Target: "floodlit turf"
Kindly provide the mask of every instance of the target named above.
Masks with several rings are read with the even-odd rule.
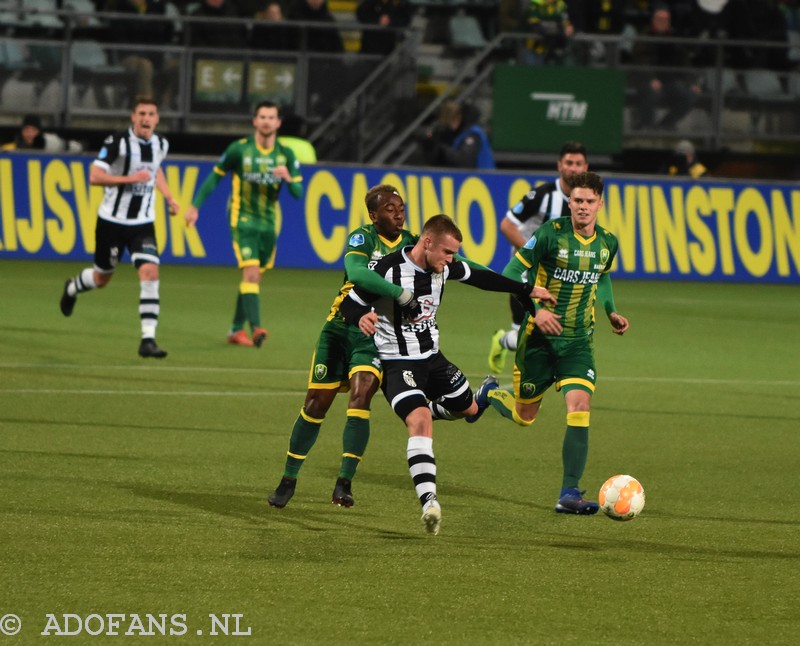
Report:
[[[583,483],[593,500],[605,478],[627,472],[642,481],[648,500],[642,515],[630,523],[552,513],[560,484],[564,411],[561,396],[551,391],[533,428],[518,428],[489,409],[477,425],[437,422],[434,441],[443,514],[440,536],[425,536],[405,460],[405,430],[381,396],[373,404],[371,445],[352,487],[357,505],[347,510],[329,504],[339,465],[345,398],[337,401],[301,474],[295,497],[283,511],[270,508],[265,500],[281,476],[289,432],[302,403],[312,346],[342,277],[339,272],[273,270],[265,279],[263,309],[270,338],[260,350],[224,344],[239,276],[233,268],[163,267],[159,343],[171,353],[165,361],[138,359],[138,288],[132,268],[123,266],[107,289],[81,296],[71,319],[63,319],[57,305],[64,281],[81,264],[0,261],[0,548],[0,615],[18,614],[23,628],[14,641],[0,636],[0,643],[41,643],[48,613],[185,615],[185,640],[193,643],[324,644],[790,644],[800,635],[800,516],[797,499],[800,417],[800,294],[797,287],[616,281],[615,300],[633,327],[620,339],[600,320],[597,337],[598,389],[593,402],[590,457]],[[448,288],[440,318],[444,351],[477,385],[485,374],[489,339],[496,328],[507,324],[506,297],[454,284]],[[210,637],[210,614],[241,614],[239,628],[251,637]],[[131,643],[86,635],[49,638],[49,643]],[[131,640],[154,644],[181,641],[152,637]],[[510,363],[500,381],[510,384]]]

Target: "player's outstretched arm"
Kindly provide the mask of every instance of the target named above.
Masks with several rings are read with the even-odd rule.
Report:
[[[614,330],[612,330],[615,334],[622,335],[629,329],[629,322],[626,317],[620,315],[616,312],[612,312],[609,316],[609,319]]]

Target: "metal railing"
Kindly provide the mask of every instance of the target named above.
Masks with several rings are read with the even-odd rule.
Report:
[[[354,52],[328,53],[309,51],[309,30],[331,29],[356,42],[364,31],[377,28],[357,23],[286,23],[297,30],[296,47],[291,51],[272,51],[244,41],[233,47],[209,48],[191,44],[192,26],[207,24],[237,25],[249,33],[255,22],[250,19],[215,20],[181,15],[157,16],[61,11],[32,13],[0,10],[0,117],[15,118],[28,111],[48,117],[53,127],[108,127],[97,119],[127,117],[130,101],[140,82],[132,56],[154,60],[152,79],[156,92],[164,95],[160,113],[174,132],[226,132],[232,122],[239,123],[254,101],[265,96],[275,98],[308,124],[311,141],[318,146],[320,158],[336,161],[404,163],[414,151],[414,133],[431,120],[444,98],[468,99],[479,96],[491,98],[494,67],[500,63],[520,63],[532,36],[527,33],[501,33],[471,55],[444,49],[442,56],[459,56],[457,71],[437,97],[423,101],[416,98],[418,35],[411,30],[398,31],[401,43],[389,57]],[[690,68],[657,68],[635,65],[630,56],[634,44],[654,39],[636,36],[599,36],[576,33],[561,63],[567,72],[569,65],[618,69],[626,75],[623,132],[626,147],[650,139],[692,138],[711,151],[734,146],[796,146],[800,141],[800,52],[797,45],[760,41],[669,39],[676,44],[702,54],[703,63]],[[638,83],[645,74],[666,72],[693,75],[700,90],[687,117],[668,129],[638,124],[636,117],[642,106]],[[175,37],[166,45],[129,44],[109,41],[109,25],[117,20],[140,21],[143,29],[168,22]],[[787,62],[782,69],[733,67],[742,51],[753,53],[777,52]],[[659,115],[667,108],[657,105]]]

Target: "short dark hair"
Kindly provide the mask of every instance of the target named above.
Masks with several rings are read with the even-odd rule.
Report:
[[[463,239],[462,233],[451,217],[444,214],[439,214],[431,217],[425,223],[422,231],[422,235],[451,235],[461,243]]]
[[[588,188],[600,196],[603,194],[604,187],[604,183],[602,179],[598,174],[591,172],[585,172],[574,175],[569,179],[569,183],[572,190],[576,188]]]
[[[34,114],[26,114],[23,119],[22,124],[22,128],[29,126],[34,127],[41,131],[42,129],[42,124],[41,120],[39,116]]]
[[[559,155],[559,159],[562,159],[565,155],[570,154],[582,154],[587,159],[587,151],[585,146],[579,142],[575,141],[568,141],[563,144],[560,151]]]
[[[281,116],[281,109],[280,105],[272,101],[268,100],[264,100],[256,104],[253,110],[253,116],[255,117],[261,108],[276,108],[279,119]]]
[[[370,213],[377,211],[387,194],[395,194],[399,196],[401,195],[395,186],[387,184],[382,184],[371,187],[365,195],[365,205]]]
[[[145,95],[137,95],[134,99],[132,105],[131,111],[135,112],[137,107],[141,105],[151,105],[158,108],[158,103],[153,97]]]

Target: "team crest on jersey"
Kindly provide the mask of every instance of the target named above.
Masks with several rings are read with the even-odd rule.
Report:
[[[535,246],[536,242],[536,236],[532,235],[528,241],[525,244],[523,248],[527,249],[531,249]]]
[[[608,262],[610,254],[609,250],[605,248],[601,250],[600,255],[600,261],[602,264],[606,264]]]
[[[314,368],[314,374],[316,379],[320,380],[325,378],[327,374],[327,366],[324,364],[316,364]]]
[[[364,235],[360,233],[355,233],[357,234],[352,235],[349,241],[349,246],[357,247],[363,245],[365,241]]]
[[[536,388],[535,384],[527,383],[523,383],[520,387],[522,397],[529,398],[533,397],[535,392]]]
[[[412,371],[408,370],[404,370],[402,374],[403,375],[403,379],[408,386],[415,388],[417,387]]]

